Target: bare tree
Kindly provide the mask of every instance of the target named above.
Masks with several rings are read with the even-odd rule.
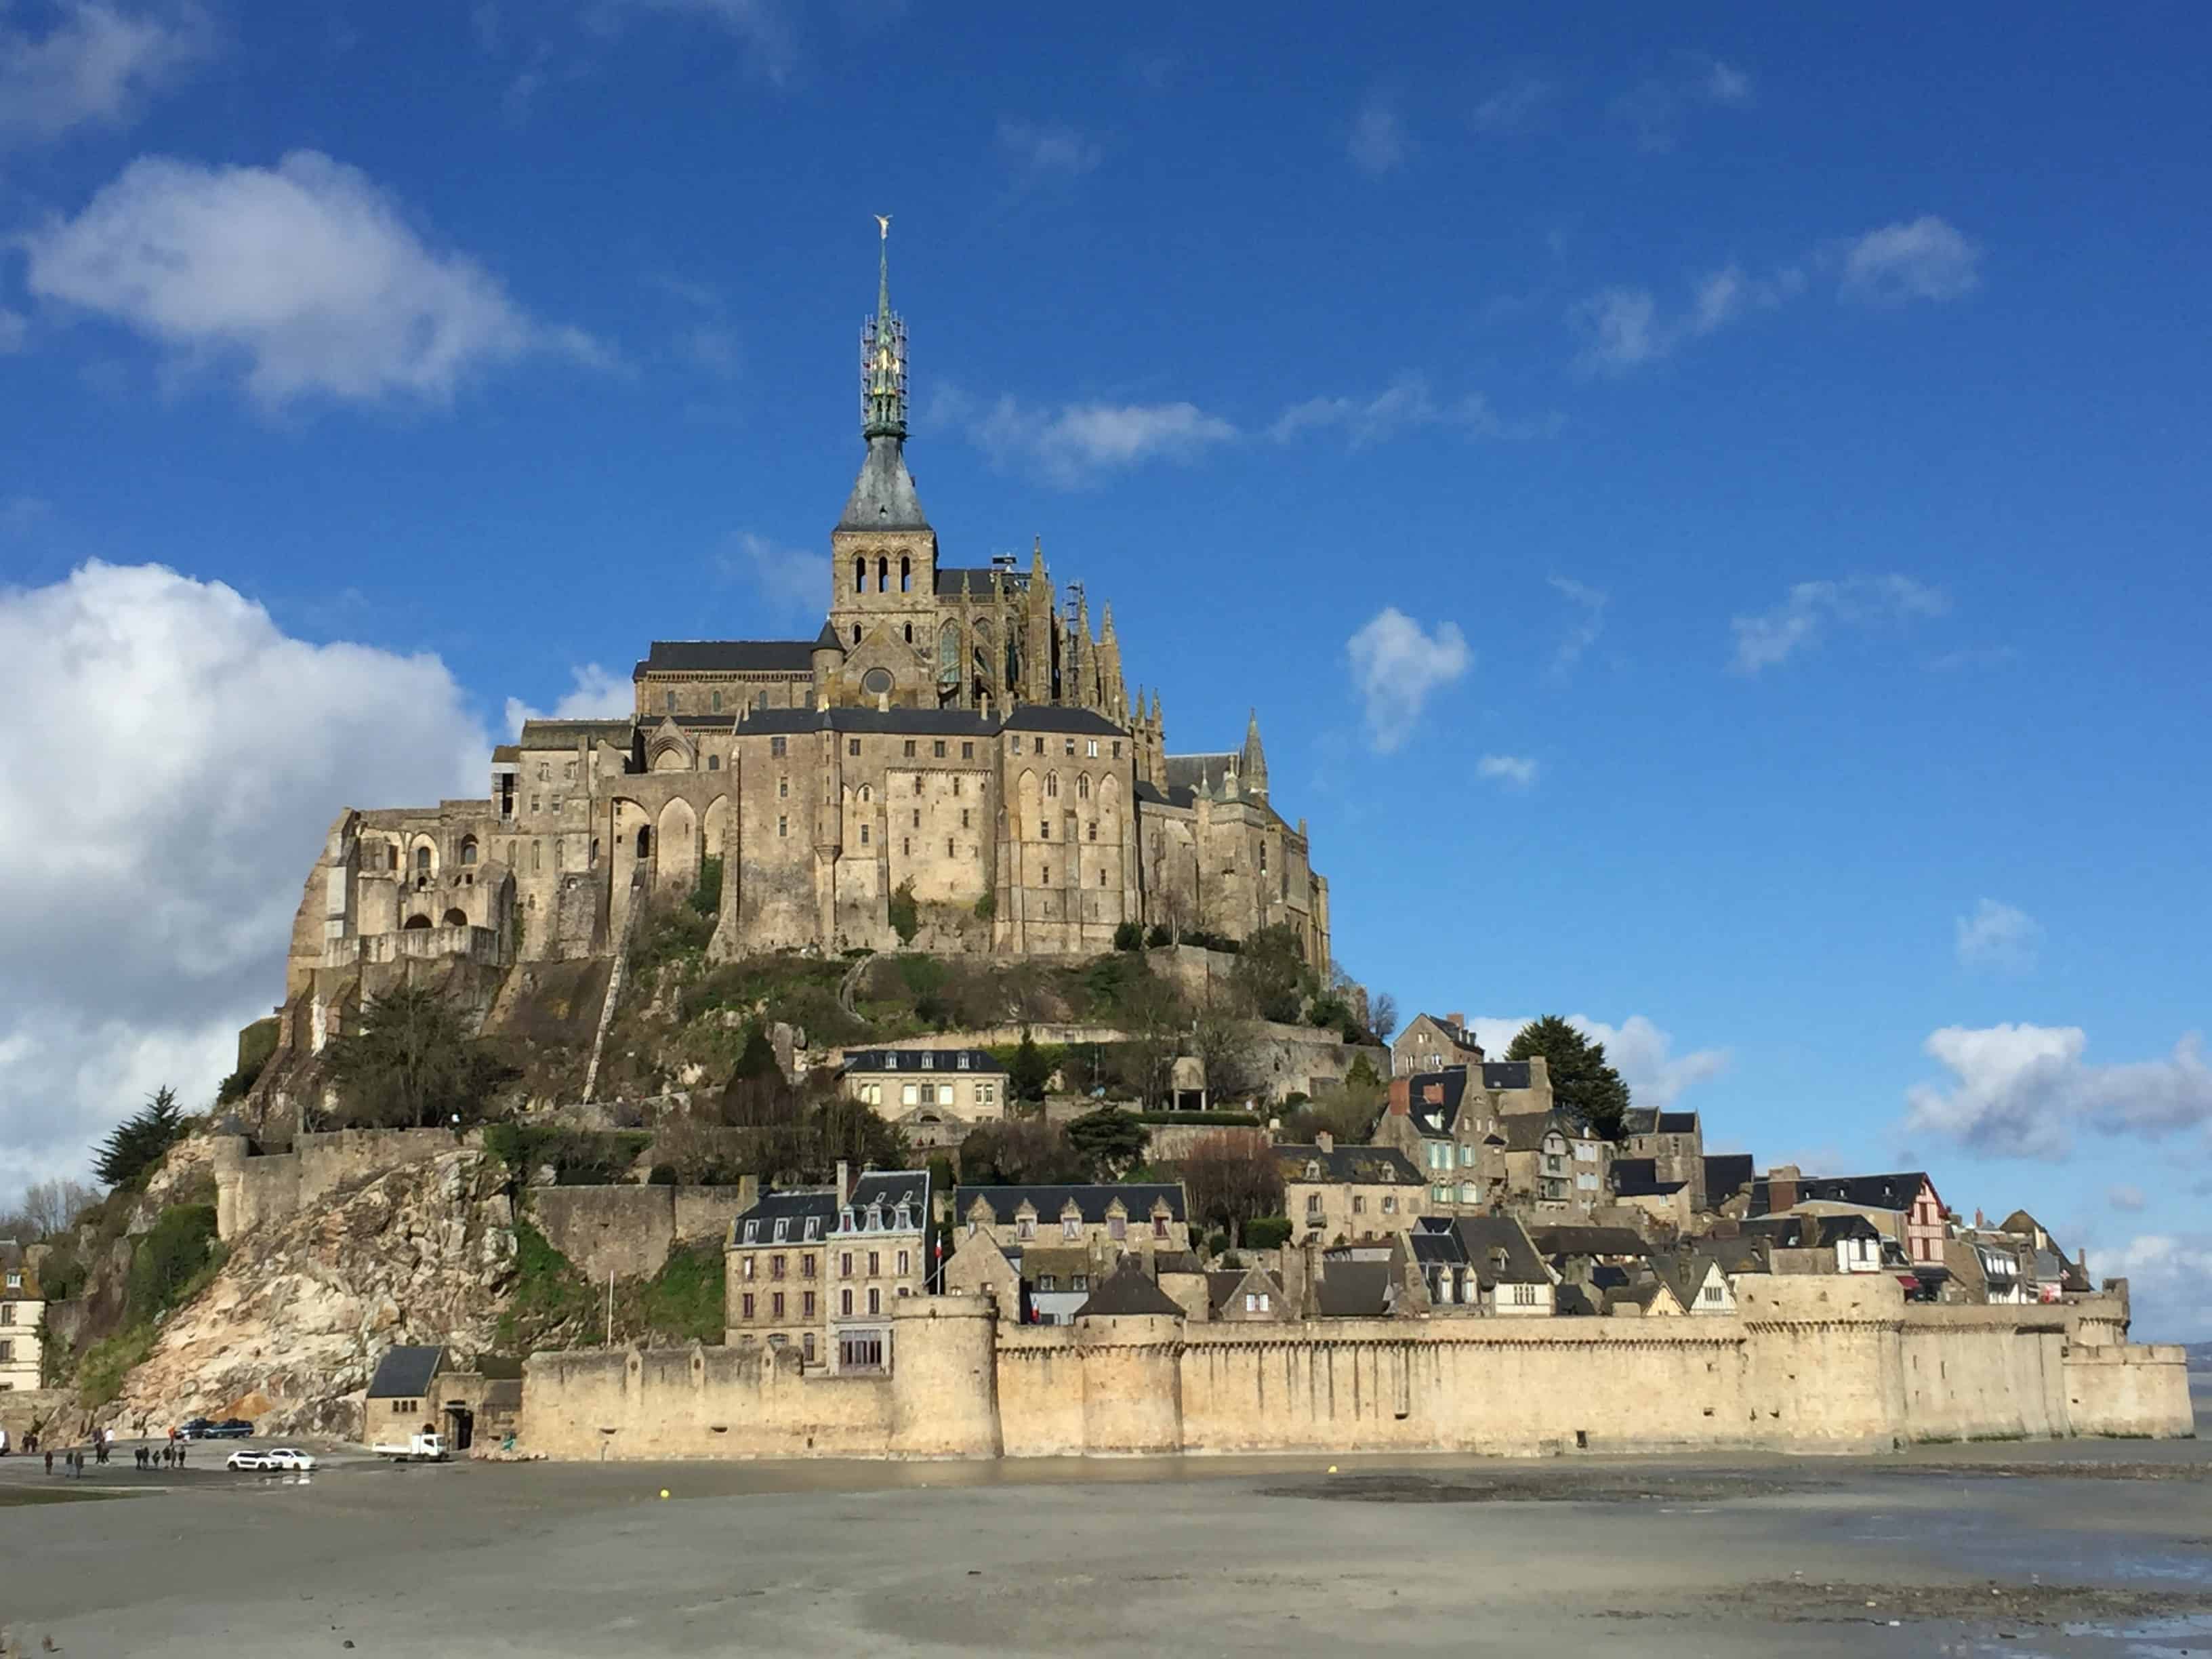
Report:
[[[1240,1244],[1242,1226],[1254,1218],[1281,1213],[1285,1192],[1279,1159],[1262,1132],[1223,1130],[1200,1139],[1182,1162],[1182,1174],[1190,1209],[1207,1223],[1219,1223],[1227,1229],[1232,1248]]]
[[[12,1237],[25,1243],[53,1238],[67,1231],[84,1212],[100,1200],[100,1191],[87,1182],[58,1178],[31,1184],[25,1190],[20,1203],[4,1223],[0,1221],[0,1236]]]
[[[1399,1011],[1393,994],[1386,991],[1376,994],[1373,1000],[1368,1024],[1374,1036],[1380,1041],[1387,1043],[1396,1030],[1399,1020]]]
[[[1203,1066],[1209,1098],[1215,1105],[1249,1096],[1258,1087],[1257,1033],[1243,999],[1228,986],[1209,987],[1205,1000],[1192,1025],[1188,1048]]]

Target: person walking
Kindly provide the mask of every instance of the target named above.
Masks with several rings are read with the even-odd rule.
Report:
[[[44,1452],[45,1471],[47,1475],[51,1476],[53,1471],[53,1452],[49,1449]]]

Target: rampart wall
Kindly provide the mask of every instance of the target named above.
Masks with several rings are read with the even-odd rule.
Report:
[[[285,1217],[318,1202],[338,1188],[407,1164],[425,1161],[468,1143],[447,1129],[349,1130],[296,1135],[289,1152],[251,1157],[244,1137],[216,1137],[211,1161],[216,1185],[218,1237],[227,1241],[258,1224]]]
[[[1080,1320],[1070,1328],[998,1326],[989,1297],[940,1297],[900,1305],[892,1377],[864,1381],[804,1374],[795,1356],[750,1348],[665,1354],[533,1356],[528,1367],[520,1439],[527,1449],[558,1457],[960,1456],[1388,1451],[1521,1455],[1735,1447],[1854,1450],[1928,1439],[2193,1432],[2180,1350],[2068,1342],[2066,1309],[1908,1307],[1893,1283],[1830,1278],[1740,1283],[1738,1315],[1658,1320],[1335,1321],[1295,1324],[1191,1324],[1168,1316]]]
[[[548,1240],[594,1282],[603,1281],[611,1272],[620,1277],[647,1277],[661,1270],[676,1243],[722,1237],[746,1204],[740,1186],[617,1185],[551,1186],[532,1188],[528,1203],[532,1220]]]

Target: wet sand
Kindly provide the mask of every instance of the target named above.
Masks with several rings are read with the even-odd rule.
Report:
[[[74,1656],[437,1655],[1072,1652],[1341,1654],[1348,1648],[1463,1653],[2046,1655],[2212,1653],[2212,1443],[2079,1442],[1931,1447],[1887,1458],[1396,1459],[1179,1460],[966,1465],[459,1465],[408,1469],[344,1458],[308,1480],[225,1474],[212,1448],[204,1467],[142,1474],[127,1461],[93,1473],[87,1487],[145,1489],[131,1502],[0,1505],[0,1616],[34,1654],[43,1636]],[[32,1460],[0,1462],[0,1488],[49,1485]]]

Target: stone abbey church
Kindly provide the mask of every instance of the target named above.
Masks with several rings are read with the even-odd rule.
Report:
[[[1158,694],[1130,696],[1110,605],[1095,636],[1087,595],[1055,590],[1041,552],[963,568],[945,562],[906,464],[906,331],[890,303],[886,260],[875,314],[862,327],[862,465],[833,530],[827,618],[812,639],[657,641],[635,670],[635,712],[618,719],[535,720],[492,756],[489,797],[409,808],[349,809],[332,824],[295,924],[288,999],[325,971],[455,957],[487,967],[609,955],[647,902],[692,896],[707,860],[720,860],[716,959],[777,950],[896,949],[908,896],[917,948],[1021,954],[1090,954],[1109,949],[1122,922],[1244,937],[1267,925],[1289,925],[1316,965],[1330,958],[1328,883],[1312,867],[1304,823],[1289,824],[1273,806],[1256,714],[1235,750],[1170,754]]]

